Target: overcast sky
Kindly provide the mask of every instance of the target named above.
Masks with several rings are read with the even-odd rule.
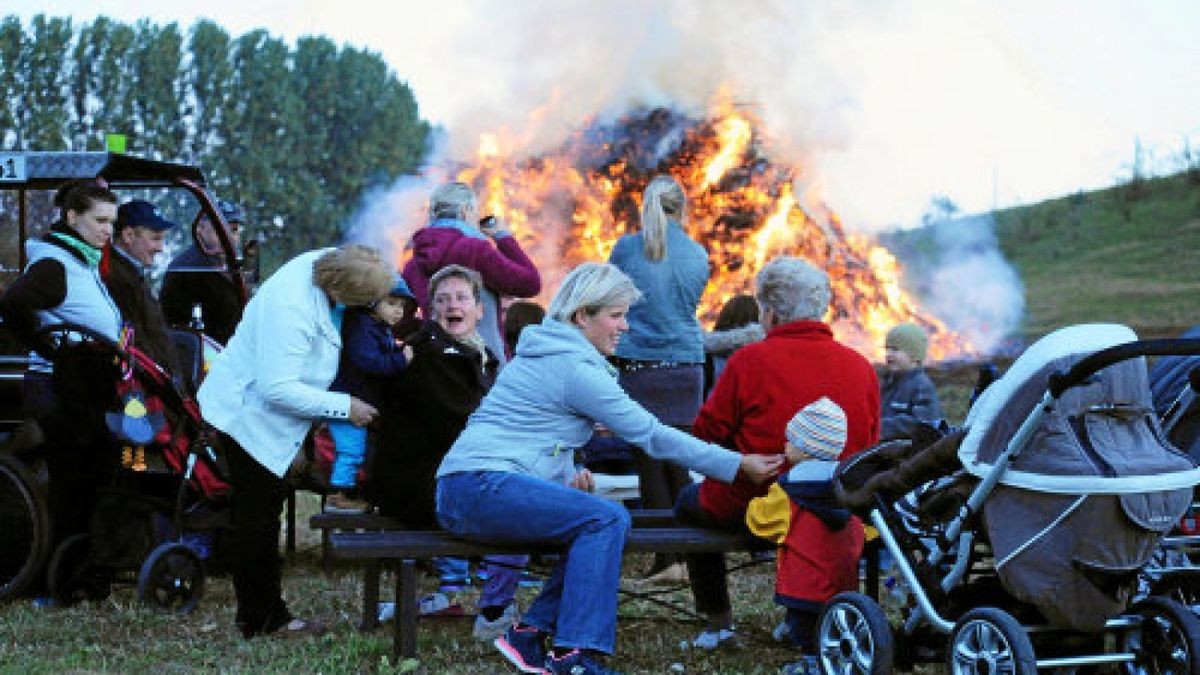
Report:
[[[128,23],[142,17],[187,28],[202,14],[236,35],[259,27],[287,40],[314,34],[380,53],[415,92],[424,116],[449,128],[452,151],[462,155],[474,147],[478,133],[499,126],[523,130],[533,110],[543,114],[528,149],[554,143],[588,114],[615,114],[628,105],[669,103],[699,110],[721,83],[730,87],[739,101],[755,104],[776,143],[776,153],[804,166],[806,180],[823,188],[829,206],[844,215],[850,227],[870,229],[917,221],[933,194],[945,195],[970,212],[1108,185],[1128,173],[1137,138],[1165,167],[1187,139],[1200,146],[1200,0],[1058,2],[1054,0],[810,2],[651,0],[461,0],[416,1],[216,0],[182,3],[153,0],[0,0],[0,14],[69,16],[86,23],[101,13]]]

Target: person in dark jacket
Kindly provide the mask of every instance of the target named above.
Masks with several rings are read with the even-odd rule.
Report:
[[[403,373],[413,355],[413,349],[399,341],[392,329],[416,309],[416,301],[404,280],[398,277],[388,296],[366,307],[348,308],[344,313],[341,330],[343,342],[338,372],[329,390],[349,393],[375,406],[379,406],[382,392],[388,380]],[[329,484],[335,491],[328,495],[325,504],[325,511],[348,513],[371,511],[371,505],[354,494],[359,470],[365,458],[368,438],[367,430],[346,421],[334,420],[329,423],[329,430],[334,442],[336,453]]]
[[[48,501],[55,542],[87,530],[98,487],[114,476],[119,464],[119,452],[104,422],[104,412],[114,397],[118,374],[110,351],[84,341],[72,342],[55,351],[53,364],[42,353],[31,353],[29,370],[25,373],[22,395],[27,414],[36,418],[45,437],[43,453],[49,478]],[[54,202],[62,214],[45,236],[25,241],[28,264],[22,274],[8,287],[0,301],[0,309],[6,324],[22,342],[33,345],[38,329],[68,323],[81,326],[116,344],[121,337],[123,317],[101,277],[99,268],[117,216],[117,196],[98,180],[76,180],[64,185],[55,193]]]
[[[208,217],[201,213],[196,224],[197,241],[172,260],[164,276],[160,299],[164,315],[170,325],[181,327],[191,324],[194,306],[200,305],[205,333],[223,345],[227,344],[242,316],[243,309],[238,289],[225,258],[215,227]],[[245,220],[245,212],[239,205],[225,201],[218,201],[218,207],[229,226],[233,244],[237,246],[240,229]]]
[[[108,289],[125,319],[133,327],[133,344],[170,373],[178,373],[176,356],[170,334],[161,309],[150,288],[147,275],[157,256],[163,250],[166,233],[175,227],[175,223],[163,218],[152,204],[143,200],[133,200],[119,206],[113,242],[107,256],[107,269],[102,265],[103,276]]]
[[[885,353],[886,367],[880,382],[880,395],[882,412],[880,440],[911,438],[918,425],[925,424],[936,427],[943,421],[943,414],[935,387],[922,366],[926,354],[928,341],[926,333],[919,325],[912,323],[901,323],[890,330],[885,339]]]
[[[452,182],[438,187],[432,195],[429,209],[431,222],[412,237],[413,255],[403,269],[403,275],[417,298],[425,316],[429,316],[432,300],[428,291],[429,281],[434,273],[448,265],[457,264],[476,271],[481,275],[484,287],[482,298],[484,314],[478,329],[483,341],[503,366],[506,361],[500,311],[500,296],[526,298],[537,296],[541,287],[540,273],[516,240],[499,219],[490,216],[480,223],[474,194],[469,186],[460,182]]]

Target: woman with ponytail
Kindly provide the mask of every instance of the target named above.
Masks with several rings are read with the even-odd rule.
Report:
[[[629,331],[617,346],[614,362],[619,371],[619,382],[626,393],[665,424],[688,431],[703,401],[703,366],[705,358],[701,326],[695,314],[709,275],[708,252],[686,234],[686,197],[680,184],[670,175],[659,175],[651,181],[644,192],[640,231],[619,238],[608,261],[629,275],[642,295],[642,300],[630,307],[628,315]],[[691,482],[688,472],[678,465],[651,458],[642,449],[635,449],[642,506],[649,508],[672,508],[680,489]],[[679,557],[660,553],[645,579],[650,583],[686,581],[685,567]]]
[[[99,178],[68,182],[55,193],[54,204],[60,211],[60,217],[43,237],[26,241],[27,267],[0,298],[0,312],[15,336],[30,345],[40,327],[66,323],[80,325],[116,343],[121,334],[122,316],[102,279],[103,251],[112,234],[117,215],[117,197]],[[49,476],[49,503],[56,541],[87,530],[97,486],[116,470],[117,454],[102,415],[114,391],[117,375],[110,353],[83,342],[60,349],[54,364],[34,352],[22,386],[26,412],[38,420],[45,438],[45,457]]]

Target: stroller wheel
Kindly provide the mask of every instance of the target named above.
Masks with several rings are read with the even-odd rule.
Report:
[[[893,639],[891,627],[881,607],[873,600],[862,593],[846,592],[837,595],[827,602],[818,619],[816,633],[816,649],[822,672],[850,675],[889,675],[893,670]]]
[[[169,542],[157,546],[142,565],[138,579],[138,594],[142,602],[164,609],[172,609],[184,614],[190,613],[196,608],[203,593],[205,577],[203,566],[198,554],[192,548],[180,543]]]
[[[50,534],[49,519],[44,498],[37,486],[37,479],[16,455],[0,452],[0,602],[15,597],[24,592],[42,570],[50,550]]]
[[[81,533],[67,537],[56,548],[50,558],[47,567],[47,581],[50,594],[60,606],[70,606],[85,600],[101,600],[109,595],[111,580],[100,570],[93,565],[91,559],[91,534]]]
[[[968,611],[957,622],[951,633],[947,655],[948,672],[952,675],[991,675],[997,673],[1016,675],[1035,675],[1037,671],[1036,659],[1032,644],[1025,629],[1007,612],[993,607],[982,607]]]
[[[1142,618],[1140,627],[1130,630],[1122,636],[1122,650],[1134,653],[1136,659],[1131,663],[1123,664],[1123,672],[1131,675],[1169,673],[1200,673],[1200,620],[1189,608],[1177,601],[1166,597],[1151,596],[1137,603],[1130,610]]]

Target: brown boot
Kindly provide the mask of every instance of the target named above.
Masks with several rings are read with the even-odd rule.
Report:
[[[348,496],[345,492],[337,491],[326,496],[323,510],[328,513],[368,513],[373,512],[374,508],[372,505],[365,501]]]

